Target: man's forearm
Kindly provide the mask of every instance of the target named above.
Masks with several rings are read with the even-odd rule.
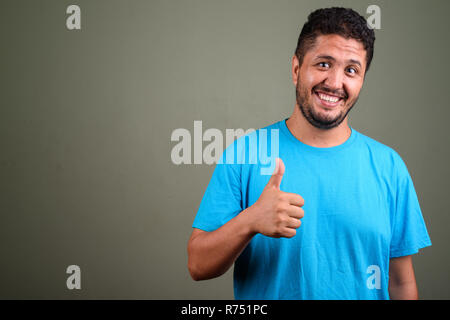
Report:
[[[215,231],[209,232],[202,232],[190,240],[188,246],[188,267],[191,275],[194,280],[205,280],[220,276],[228,270],[248,244],[255,234],[251,227],[248,213],[249,207],[234,218]]]
[[[403,256],[403,257],[390,258],[389,273],[389,290],[390,298],[396,300],[418,300],[418,292],[414,272],[412,260],[412,256]]]
[[[391,282],[389,284],[389,289],[390,299],[395,300],[417,300],[418,298],[418,292],[417,288],[416,283],[415,281],[411,281],[409,282],[402,283],[398,284],[395,284]]]

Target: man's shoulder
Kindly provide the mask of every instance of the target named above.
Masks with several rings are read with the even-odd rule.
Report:
[[[276,122],[260,127],[256,129],[250,129],[245,132],[237,137],[227,148],[237,148],[238,151],[243,148],[247,148],[255,146],[255,145],[251,143],[258,141],[259,145],[261,143],[261,139],[266,142],[270,147],[270,142],[273,138],[272,135],[276,132],[278,133],[274,136],[279,138],[280,134],[279,135],[278,131],[281,127],[281,121],[285,120],[281,120]]]
[[[364,149],[369,153],[372,158],[382,162],[386,162],[390,163],[394,165],[397,165],[404,162],[398,152],[392,147],[375,139],[355,130],[359,138],[360,143],[360,147]]]
[[[285,120],[281,120],[265,125],[261,126],[256,129],[249,132],[243,136],[239,137],[242,138],[249,135],[255,134],[259,136],[261,135],[261,132],[270,136],[271,134],[275,130],[280,130],[281,128],[282,121],[284,121]]]
[[[257,130],[265,130],[280,129],[280,125],[283,123],[281,122],[286,120],[284,119],[282,120],[280,120],[267,125],[260,128]]]

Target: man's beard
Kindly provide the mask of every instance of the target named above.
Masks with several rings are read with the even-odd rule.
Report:
[[[296,90],[296,100],[303,115],[307,120],[310,124],[317,128],[322,129],[331,129],[336,127],[341,124],[357,101],[358,100],[358,96],[353,100],[349,102],[349,101],[344,100],[344,106],[347,106],[347,109],[343,109],[338,115],[332,117],[319,114],[313,107],[312,101],[314,92],[315,89],[318,89],[318,86],[314,87],[312,91],[313,93],[309,94],[306,89],[300,87],[300,80],[298,83]],[[332,93],[334,92],[332,90],[321,87],[321,90]],[[310,97],[311,103],[308,103],[307,99],[308,95]]]

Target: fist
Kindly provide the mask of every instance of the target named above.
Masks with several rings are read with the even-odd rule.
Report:
[[[304,200],[300,195],[281,191],[280,186],[285,170],[284,162],[277,157],[275,169],[272,175],[259,198],[251,208],[252,219],[254,232],[260,233],[267,236],[276,238],[285,237],[290,238],[296,235],[296,229],[300,227],[304,212],[302,208],[304,204]]]

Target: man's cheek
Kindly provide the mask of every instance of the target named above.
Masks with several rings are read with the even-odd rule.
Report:
[[[355,95],[357,96],[354,96],[350,98],[346,101],[346,107],[349,108],[351,107],[357,102],[359,95]]]

